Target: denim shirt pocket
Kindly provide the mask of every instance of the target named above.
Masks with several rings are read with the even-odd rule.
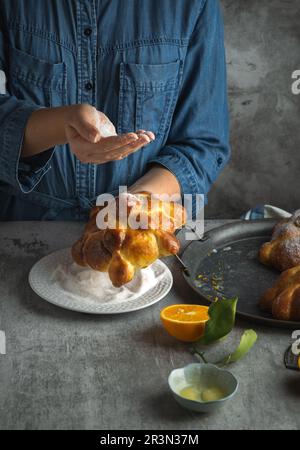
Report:
[[[120,85],[119,98],[118,121],[118,133],[125,133],[142,129],[151,131],[155,133],[156,137],[161,137],[165,135],[170,125],[178,95],[182,72],[183,63],[179,60],[170,63],[153,65],[145,64],[121,63],[120,68]]]
[[[52,107],[64,105],[66,103],[67,89],[67,72],[65,62],[60,62],[54,64],[37,58],[13,47],[9,47],[9,65],[8,88],[11,95],[15,95],[19,99],[25,99],[41,106]]]

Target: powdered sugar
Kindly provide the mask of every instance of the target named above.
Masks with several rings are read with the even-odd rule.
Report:
[[[290,239],[283,241],[279,244],[280,251],[284,253],[284,260],[289,259],[293,261],[294,265],[300,264],[300,236],[292,239]]]
[[[272,240],[273,241],[285,234],[287,235],[291,235],[295,233],[297,229],[293,222],[289,221],[287,222],[281,222],[277,224],[274,228],[271,241]]]
[[[65,264],[59,264],[52,275],[52,282],[56,283],[72,297],[81,300],[86,299],[98,303],[117,302],[136,298],[142,295],[156,284],[162,274],[156,274],[151,266],[139,271],[131,282],[119,288],[114,287],[111,282],[107,273],[98,272],[86,267],[80,267],[75,262],[69,265]]]

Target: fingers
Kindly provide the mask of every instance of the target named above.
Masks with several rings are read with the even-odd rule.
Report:
[[[73,128],[73,132],[69,129],[69,135],[76,137],[76,133],[88,142],[94,144],[98,143],[101,140],[103,144],[102,151],[111,151],[128,145],[135,140],[142,139],[145,145],[155,139],[154,133],[150,131],[139,130],[135,133],[129,133],[119,136],[116,134],[116,130],[113,124],[105,114],[99,111],[93,106],[86,104],[82,104],[78,105],[73,105],[69,108],[68,121],[66,125]],[[139,144],[136,148],[140,148]]]
[[[132,144],[137,141],[138,141],[139,137],[136,133],[127,133],[127,134],[112,136],[104,138],[101,139],[101,143],[100,143],[102,151],[103,152],[110,152],[118,149],[130,144]]]
[[[72,105],[70,108],[70,113],[69,118],[68,125],[74,128],[81,137],[90,143],[94,143],[98,142],[101,137],[101,122],[105,123],[106,116],[103,113],[101,117],[96,108],[90,105],[86,104],[82,104],[78,105]],[[107,117],[107,122],[111,123]]]
[[[85,120],[75,120],[69,125],[68,126],[73,128],[75,132],[79,135],[84,139],[90,143],[97,143],[101,137],[101,135],[99,129],[94,125],[90,123]]]
[[[148,137],[152,140],[150,141],[155,140],[155,134],[151,131],[140,130],[136,131],[136,134],[144,134],[148,135]]]
[[[152,142],[152,135],[150,138],[147,131],[147,134],[138,134],[139,138],[135,141],[129,144],[119,148],[115,151],[109,153],[109,157],[108,160],[120,160],[126,158],[130,154],[138,150]],[[154,137],[153,133],[152,134]]]
[[[66,132],[66,136],[68,141],[69,142],[74,139],[78,136],[78,133],[75,128],[70,125],[66,125],[65,132]]]
[[[150,143],[150,139],[146,136],[142,135],[139,139],[116,150],[107,153],[106,157],[105,158],[107,162],[113,160],[119,160],[123,159],[133,152],[137,151]]]
[[[122,135],[112,136],[105,138],[102,137],[97,143],[93,144],[89,143],[79,134],[75,128],[68,126],[66,129],[67,138],[73,151],[79,160],[84,163],[94,163],[99,164],[106,163],[113,160],[120,160],[127,157],[130,154],[149,144],[153,139],[153,133],[147,134],[149,133],[129,133]]]
[[[142,145],[146,145],[155,140],[155,136],[154,133],[142,130],[137,130],[136,134],[138,138],[136,141],[130,142],[127,145],[124,141],[123,145],[117,149],[123,152],[124,149],[125,153],[127,150],[132,151],[133,148],[133,152],[135,147],[140,148],[142,143]]]
[[[122,136],[119,136],[120,140],[116,141],[116,147],[112,148],[108,148],[110,152],[115,150],[125,152],[132,149],[140,147],[142,145],[146,145],[151,142],[150,138],[146,135],[145,134],[141,134],[139,135],[135,135],[136,137],[132,139],[128,139],[127,140],[126,135]]]
[[[93,163],[106,163],[115,160],[119,160],[123,159],[132,153],[140,149],[149,143],[149,138],[145,138],[144,136],[132,142],[117,149],[104,152],[101,154],[91,154],[89,157],[94,159]]]
[[[113,124],[105,114],[97,110],[93,107],[83,107],[81,110],[81,114],[78,119],[75,123],[78,133],[90,143],[97,143],[102,138],[113,136],[117,135],[115,128]]]
[[[123,146],[115,150],[113,150],[102,153],[100,157],[95,161],[93,162],[98,163],[105,163],[116,160],[121,160],[125,158],[131,154],[132,153],[137,151],[146,145],[149,144],[150,141],[148,137],[143,135],[135,141]],[[91,158],[96,157],[91,155]]]
[[[121,157],[125,157],[126,153],[134,151],[149,143],[149,138],[144,136],[139,137],[133,133],[130,135],[117,136],[106,138],[102,138],[97,144],[91,144],[79,135],[75,129],[69,126],[66,130],[67,137],[72,150],[80,161],[84,163],[104,163]],[[121,145],[123,147],[117,147]]]

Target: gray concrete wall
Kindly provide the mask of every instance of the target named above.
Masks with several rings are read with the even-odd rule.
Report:
[[[299,186],[300,182],[300,95],[293,95],[291,89],[293,71],[300,70],[300,0],[222,0],[225,24],[231,121],[232,160],[214,186],[209,196],[209,204],[206,209],[206,217],[223,217],[230,218],[237,217],[245,210],[257,204],[268,203],[290,210],[300,208]]]

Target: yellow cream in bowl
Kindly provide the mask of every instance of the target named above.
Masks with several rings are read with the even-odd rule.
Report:
[[[202,389],[198,386],[194,386],[190,385],[182,389],[179,393],[180,396],[189,400],[207,402],[216,401],[226,397],[227,393],[222,389],[218,387],[217,386],[208,388]]]

